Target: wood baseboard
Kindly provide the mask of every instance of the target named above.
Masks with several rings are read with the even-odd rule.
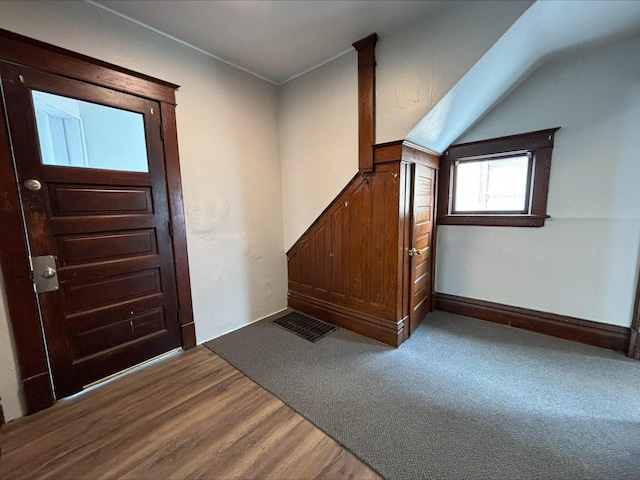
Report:
[[[439,310],[511,326],[612,350],[626,352],[629,346],[630,328],[594,322],[587,320],[491,302],[464,297],[440,293],[435,293],[435,308]]]
[[[288,303],[289,307],[333,324],[363,335],[391,346],[397,347],[407,338],[408,332],[406,327],[408,323],[408,317],[396,323],[374,317],[313,298],[302,295],[295,292],[289,292]]]

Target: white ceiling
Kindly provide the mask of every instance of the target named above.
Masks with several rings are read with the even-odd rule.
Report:
[[[454,2],[442,0],[344,0],[337,1],[319,0],[200,0],[163,1],[151,0],[87,0],[95,6],[106,9],[180,41],[275,84],[281,84],[318,66],[350,50],[352,43],[374,32],[383,36],[440,12]]]
[[[451,0],[130,0],[84,0],[95,6],[105,9],[195,48],[277,85],[284,83],[351,50],[352,43],[374,32],[382,37],[418,22],[422,23],[457,3]],[[412,142],[440,152],[487,112],[549,57],[564,52],[590,48],[614,38],[637,33],[640,28],[640,0],[615,1],[574,0],[570,1],[537,1],[406,137]]]

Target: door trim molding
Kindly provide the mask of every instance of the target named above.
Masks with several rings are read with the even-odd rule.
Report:
[[[189,274],[183,199],[178,151],[175,111],[175,90],[179,86],[55,46],[0,29],[0,59],[45,71],[54,74],[158,101],[160,105],[164,140],[166,177],[169,207],[173,231],[172,243],[183,349],[195,347],[195,333]],[[21,207],[3,102],[0,97],[0,186],[2,193],[0,205],[0,222],[9,234],[0,236],[0,264],[3,274],[9,317],[15,345],[21,384],[28,414],[47,408],[55,402],[44,340],[38,312],[37,302],[30,275],[28,250],[22,218]]]
[[[465,297],[441,293],[436,293],[436,309],[448,312],[523,329],[617,351],[625,352],[628,345],[630,329],[629,328],[561,315],[508,305]]]
[[[21,382],[28,414],[50,406],[55,401],[49,375],[49,370],[37,303],[30,274],[29,258],[25,233],[22,217],[21,206],[11,152],[3,98],[0,97],[0,181],[0,189],[2,193],[2,208],[0,208],[0,222],[7,234],[0,235],[0,265],[2,269],[10,324],[12,329]]]
[[[161,102],[175,104],[175,90],[180,86],[87,56],[2,29],[0,29],[0,59],[35,68],[50,73],[98,85]]]

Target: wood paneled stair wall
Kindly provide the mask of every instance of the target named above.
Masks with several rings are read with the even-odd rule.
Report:
[[[433,289],[433,250],[432,239],[439,155],[401,141],[373,146],[373,171],[357,174],[311,226],[287,252],[288,270],[288,303],[290,307],[393,346],[398,346],[406,339],[432,307]],[[408,255],[416,241],[421,241],[420,257]]]

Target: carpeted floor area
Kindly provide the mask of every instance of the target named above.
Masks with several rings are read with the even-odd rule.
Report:
[[[629,359],[622,354],[517,329],[436,311],[429,315],[418,330],[397,350],[341,329],[312,344],[266,320],[261,321],[206,343],[206,346],[321,428],[387,479],[640,479],[640,362]]]

